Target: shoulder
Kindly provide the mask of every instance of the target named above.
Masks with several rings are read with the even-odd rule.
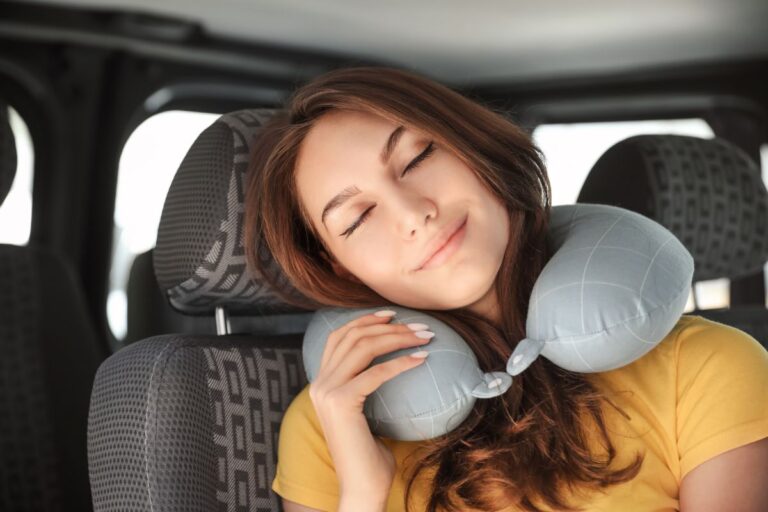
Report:
[[[306,430],[322,432],[319,421],[309,394],[310,384],[306,384],[304,388],[296,395],[285,411],[281,426],[281,430],[285,428]]]
[[[330,462],[330,454],[326,446],[323,431],[309,394],[309,384],[307,384],[294,398],[287,408],[282,418],[279,430],[279,441],[278,445],[279,457],[286,464],[290,464],[305,457],[310,452],[326,461]]]
[[[673,341],[678,374],[691,373],[690,378],[702,371],[714,375],[737,375],[745,372],[762,373],[763,379],[768,379],[768,351],[753,337],[740,329],[695,315],[683,315],[673,331],[676,331]]]
[[[305,414],[310,412],[309,409],[314,410],[311,399],[309,393],[310,384],[308,382],[302,389],[294,398],[286,411],[291,410],[298,411],[298,413]]]
[[[309,383],[296,396],[286,409],[281,423],[278,446],[277,468],[271,489],[284,499],[320,510],[336,510],[338,506],[338,492],[339,486],[331,456],[326,445],[324,435],[309,394]]]
[[[681,468],[681,477],[703,462],[727,451],[768,436],[768,351],[750,335],[737,328],[697,316],[689,316],[683,323],[675,341],[677,358],[676,381],[676,432]]]

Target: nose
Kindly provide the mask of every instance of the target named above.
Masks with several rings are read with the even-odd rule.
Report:
[[[403,238],[407,240],[415,238],[424,228],[429,219],[434,219],[436,214],[437,209],[435,204],[431,199],[420,193],[415,191],[408,191],[401,194],[397,207],[398,231]]]

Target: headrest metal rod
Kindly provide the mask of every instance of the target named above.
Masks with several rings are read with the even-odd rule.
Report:
[[[232,330],[227,312],[222,306],[216,306],[215,311],[215,316],[217,332],[218,335],[225,335],[230,334]]]

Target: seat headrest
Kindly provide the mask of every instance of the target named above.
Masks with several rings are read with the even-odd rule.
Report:
[[[655,220],[674,233],[692,254],[695,264],[694,282],[725,277],[731,279],[760,270],[768,258],[768,193],[756,163],[743,150],[720,138],[706,139],[677,135],[640,135],[625,139],[608,149],[593,166],[578,196],[577,202],[605,204],[626,208]]]
[[[17,167],[17,158],[15,141],[9,118],[8,106],[0,101],[0,205],[5,200],[14,180]]]
[[[224,114],[199,135],[188,151],[171,183],[162,211],[154,256],[154,269],[158,284],[172,307],[182,313],[194,315],[214,314],[216,307],[224,307],[228,313],[255,314],[260,315],[303,311],[282,301],[270,286],[247,272],[243,241],[244,199],[251,146],[264,123],[279,110],[273,109],[249,109]],[[286,293],[303,297],[283,275],[273,259],[272,266]],[[263,258],[271,260],[271,255],[264,253]]]

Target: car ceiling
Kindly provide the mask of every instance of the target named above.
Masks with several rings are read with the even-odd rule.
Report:
[[[416,70],[450,84],[491,84],[628,72],[690,64],[706,64],[762,59],[768,56],[768,0],[649,0],[644,2],[611,0],[525,0],[425,1],[299,0],[109,0],[33,0],[37,2],[95,9],[126,11],[168,17],[199,24],[212,37],[357,57]]]

